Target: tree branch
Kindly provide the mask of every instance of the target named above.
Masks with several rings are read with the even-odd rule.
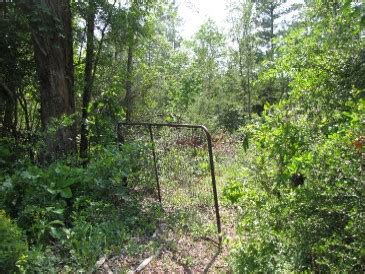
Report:
[[[98,44],[98,49],[95,57],[93,70],[92,81],[93,83],[95,78],[98,63],[100,58],[100,55],[103,43],[104,42],[105,32],[110,23],[110,22],[112,11],[110,11],[108,15],[108,17],[104,26],[101,33],[101,38]],[[114,0],[112,7],[113,8],[115,7],[116,1],[117,0]]]
[[[5,83],[1,82],[0,81],[0,86],[2,87],[6,94],[11,100],[13,103],[15,100],[14,95],[13,93]]]

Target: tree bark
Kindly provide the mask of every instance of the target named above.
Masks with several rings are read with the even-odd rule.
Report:
[[[88,157],[88,149],[89,145],[88,138],[88,130],[87,121],[89,114],[88,108],[90,104],[92,92],[93,80],[93,75],[94,53],[94,39],[95,17],[95,11],[96,11],[94,3],[91,3],[90,6],[87,18],[87,33],[86,58],[85,62],[84,83],[83,101],[82,110],[81,138],[80,145],[80,157],[84,159]]]
[[[46,129],[50,127],[51,123],[54,119],[60,119],[66,116],[72,116],[75,112],[75,106],[73,88],[74,77],[73,60],[73,46],[72,39],[71,12],[69,0],[40,0],[36,3],[32,2],[30,11],[28,11],[31,17],[36,15],[39,23],[32,23],[32,36],[34,47],[35,58],[40,86],[41,116],[42,127]],[[47,134],[45,151],[42,156],[42,160],[48,162],[63,156],[77,151],[76,142],[76,130],[75,123],[71,122],[70,124],[57,128],[56,132]],[[46,7],[50,13],[41,10],[40,6]]]

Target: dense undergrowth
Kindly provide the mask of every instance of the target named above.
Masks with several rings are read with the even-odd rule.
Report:
[[[322,272],[363,272],[365,265],[364,249],[365,235],[363,229],[365,223],[363,202],[365,198],[363,166],[363,157],[352,143],[358,133],[355,124],[351,123],[351,129],[341,128],[341,133],[333,133],[328,136],[301,143],[292,141],[300,141],[299,133],[309,137],[309,133],[293,125],[290,132],[283,132],[288,125],[276,125],[271,133],[265,130],[265,137],[261,134],[265,129],[264,125],[256,128],[251,137],[256,147],[249,150],[248,179],[242,182],[233,182],[226,187],[225,194],[227,198],[241,207],[242,215],[239,232],[242,238],[233,250],[232,264],[237,272],[251,272],[259,269],[265,272],[317,271]],[[275,150],[276,145],[282,146],[283,142],[297,147],[292,154],[284,153]],[[281,156],[287,162],[283,165]],[[291,139],[290,133],[296,136]]]
[[[71,159],[57,162],[47,167],[40,167],[17,159],[12,166],[7,166],[7,172],[1,176],[0,206],[2,209],[0,217],[1,243],[0,263],[2,271],[9,272],[17,271],[26,272],[91,271],[95,269],[95,264],[99,257],[127,252],[131,254],[138,253],[145,249],[154,248],[135,243],[135,237],[142,237],[152,235],[156,228],[156,223],[161,214],[161,208],[153,203],[144,203],[135,190],[139,188],[145,190],[145,198],[153,192],[145,181],[141,172],[133,172],[143,160],[142,152],[144,148],[140,146],[124,146],[122,151],[113,148],[103,149],[96,153],[86,168],[75,165],[75,160]],[[2,158],[13,157],[10,148],[2,145]],[[127,187],[124,178],[130,174]],[[133,176],[138,177],[138,183],[134,183]]]
[[[268,78],[285,73],[291,77],[290,85],[292,90],[287,97],[274,106],[267,107],[263,115],[250,125],[241,129],[241,134],[246,138],[247,160],[247,176],[245,180],[232,182],[225,188],[225,197],[241,207],[242,215],[239,232],[241,240],[233,249],[231,261],[235,272],[291,272],[296,271],[333,272],[363,272],[365,268],[365,215],[365,201],[364,150],[363,143],[365,103],[364,98],[365,83],[363,78],[365,65],[363,42],[352,38],[359,32],[358,21],[347,5],[336,19],[329,13],[324,20],[316,21],[298,27],[289,33],[280,52],[281,56],[273,69],[263,76]],[[310,19],[314,15],[307,12]]]

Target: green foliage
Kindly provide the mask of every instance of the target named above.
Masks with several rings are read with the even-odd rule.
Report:
[[[147,144],[136,143],[119,148],[99,149],[94,151],[95,159],[90,161],[87,167],[83,168],[77,167],[72,158],[54,163],[46,167],[41,168],[30,164],[19,166],[19,170],[15,170],[5,175],[0,184],[0,207],[5,209],[16,221],[18,225],[26,233],[30,251],[21,258],[15,256],[16,249],[8,251],[4,249],[4,258],[12,258],[15,262],[19,259],[18,265],[22,271],[39,272],[58,271],[63,268],[70,270],[90,271],[94,269],[96,261],[103,255],[114,254],[130,247],[134,250],[133,237],[140,235],[152,235],[156,229],[157,221],[161,216],[161,208],[152,204],[148,206],[143,204],[143,200],[129,192],[136,187],[146,189],[145,193],[151,190],[151,181],[155,187],[155,181],[151,177],[145,178],[147,171],[141,172],[142,166],[146,166],[146,148],[149,152],[151,147]],[[1,225],[8,226],[11,222],[1,215]],[[11,224],[14,237],[18,235],[19,229],[15,229],[15,225]],[[145,246],[140,246],[137,252],[143,252]],[[123,180],[128,176],[128,188]],[[16,239],[13,247],[17,247]]]
[[[314,157],[311,161],[306,160],[306,165],[302,172],[306,173],[304,185],[294,188],[286,185],[276,186],[275,190],[266,191],[267,185],[257,177],[258,186],[251,186],[252,190],[239,192],[242,196],[238,202],[244,211],[241,226],[241,233],[244,238],[234,252],[236,257],[235,266],[237,270],[250,272],[259,269],[263,271],[280,271],[284,272],[299,270],[334,271],[361,271],[364,267],[362,260],[364,255],[362,246],[365,240],[365,234],[358,229],[365,225],[362,214],[364,207],[362,202],[365,197],[361,180],[361,159],[351,146],[350,137],[332,136],[328,140],[318,144],[312,151]],[[228,191],[225,195],[229,198],[232,191]],[[280,180],[284,184],[290,184],[285,180]],[[235,188],[233,184],[228,190]],[[268,260],[272,264],[265,264]]]
[[[359,29],[357,12],[348,5],[341,2],[342,8],[334,18],[331,8],[319,12],[318,8],[324,8],[320,1],[311,4],[306,16],[314,16],[319,20],[305,22],[306,27],[311,26],[311,31],[300,26],[294,29],[287,37],[288,45],[279,49],[282,55],[276,63],[275,75],[285,74],[291,78],[290,86],[292,90],[285,99],[276,105],[266,108],[263,117],[245,128],[243,132],[250,146],[248,150],[250,156],[249,167],[250,172],[248,183],[239,185],[235,182],[227,186],[225,193],[226,198],[238,204],[243,211],[240,227],[241,240],[234,249],[232,262],[235,272],[286,272],[304,271],[327,272],[361,272],[365,270],[364,257],[365,235],[361,229],[365,224],[365,219],[363,215],[365,195],[363,181],[363,149],[356,142],[364,131],[364,103],[363,96],[365,88],[362,75],[365,65],[363,57],[363,41],[356,39]],[[351,41],[350,46],[343,47],[345,41]],[[334,33],[326,32],[335,25]],[[304,39],[305,43],[297,44],[298,39]],[[269,70],[265,76],[273,74]],[[344,29],[345,25],[353,27]]]
[[[89,269],[92,268],[99,257],[104,254],[115,253],[120,252],[121,248],[128,239],[129,235],[118,210],[108,203],[99,201],[92,201],[88,198],[79,197],[75,202],[76,209],[73,213],[72,219],[73,227],[67,231],[67,241],[64,242],[72,257],[73,263],[80,266],[85,269]]]
[[[225,129],[229,132],[232,133],[244,125],[245,121],[244,115],[238,110],[233,108],[230,106],[225,107],[221,106],[216,107],[218,111],[217,119],[217,123],[219,127]]]
[[[4,211],[0,209],[0,262],[0,266],[1,270],[7,273],[16,272],[17,270],[17,263],[22,260],[26,256],[27,252],[27,245],[23,238],[21,230],[6,216]]]
[[[21,263],[20,268],[22,272],[27,273],[53,273],[57,272],[57,263],[59,263],[59,259],[57,258],[55,254],[49,246],[45,248],[41,246],[33,246],[28,252],[27,256],[26,261]]]
[[[15,156],[13,152],[12,154],[12,149],[11,149],[14,144],[11,139],[6,138],[2,138],[0,141],[1,146],[0,147],[0,168],[4,173],[7,172],[8,172],[14,169],[14,165],[16,161],[16,157]]]
[[[223,193],[223,197],[233,204],[237,203],[243,196],[243,187],[241,183],[239,182],[231,182],[224,188]]]

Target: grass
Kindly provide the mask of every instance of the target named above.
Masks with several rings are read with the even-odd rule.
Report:
[[[220,254],[217,253],[217,231],[213,196],[208,158],[204,149],[200,148],[184,148],[184,150],[172,149],[165,151],[160,150],[158,155],[159,163],[160,182],[162,193],[162,204],[163,212],[157,228],[161,234],[156,238],[152,239],[150,244],[155,249],[148,254],[154,254],[158,249],[162,250],[160,255],[147,267],[146,271],[202,271],[213,268],[220,272],[230,271],[226,258],[230,249],[226,244]],[[226,182],[241,179],[245,171],[241,163],[237,160],[239,156],[232,157],[227,151],[216,150],[215,158],[216,164],[218,193],[220,198]],[[235,223],[232,221],[237,219],[233,209],[224,201],[220,200],[220,209],[224,233],[225,243],[229,243],[235,236]]]

